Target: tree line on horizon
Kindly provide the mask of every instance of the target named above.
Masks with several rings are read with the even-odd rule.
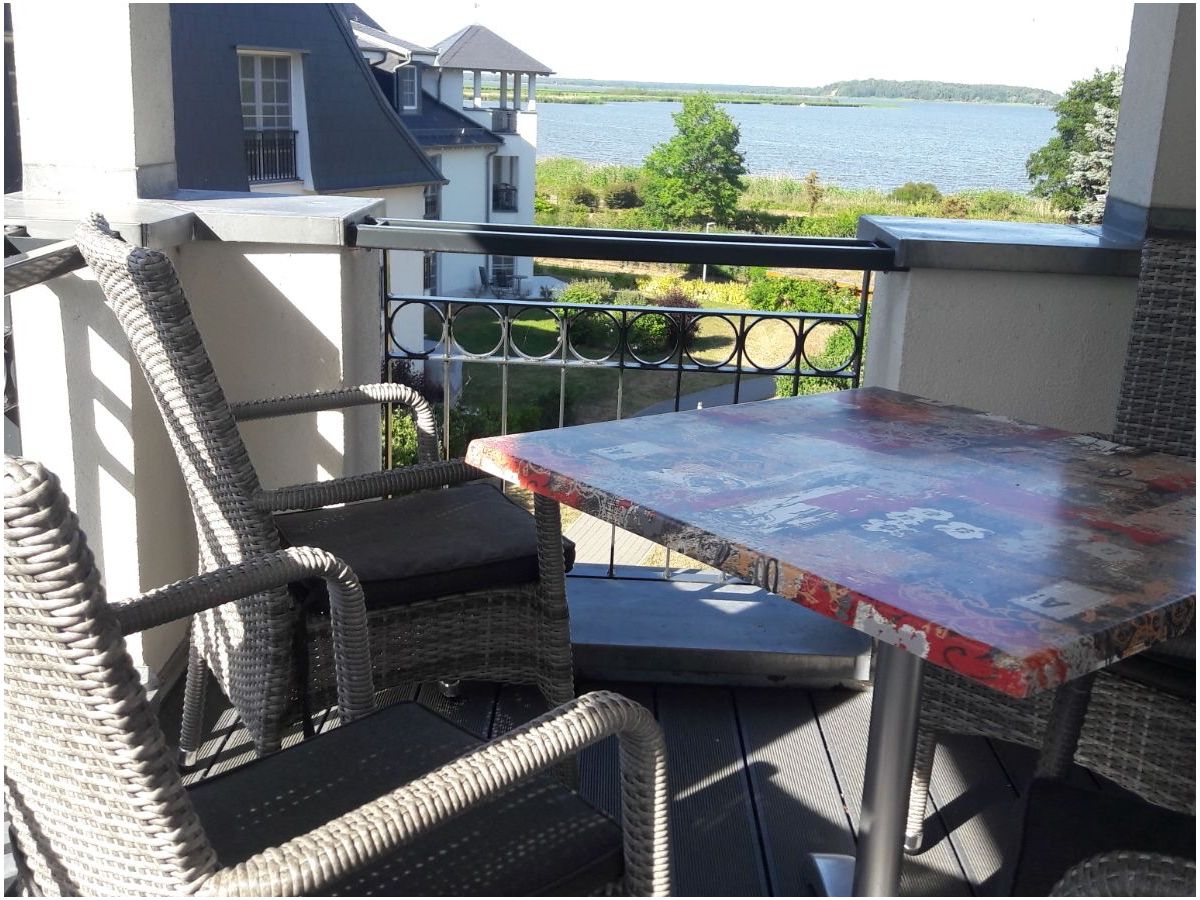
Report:
[[[729,92],[817,97],[852,97],[938,101],[1020,103],[1048,106],[1058,102],[1063,98],[1055,92],[1031,87],[989,84],[972,84],[922,80],[865,79],[836,81],[819,87],[794,87],[654,82],[641,82],[617,80],[569,79],[549,78],[542,83],[548,88],[563,90],[576,88],[583,92],[610,89],[644,93],[652,93],[657,90],[710,92],[714,89]]]

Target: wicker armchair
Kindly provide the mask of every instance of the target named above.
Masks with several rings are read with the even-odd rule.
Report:
[[[125,646],[124,635],[307,575],[324,579],[336,608],[362,623],[363,593],[346,565],[321,549],[293,548],[254,558],[110,606],[83,534],[56,477],[34,462],[5,459],[5,710],[4,786],[15,856],[25,893],[112,896],[353,894],[554,894],[625,890],[636,895],[669,893],[666,773],[662,733],[647,710],[616,694],[588,693],[485,746],[417,704],[401,703],[371,714],[366,643],[338,649],[348,688],[342,725],[315,739],[187,788],[183,784]],[[620,739],[623,830],[542,771],[613,733]],[[366,704],[353,696],[367,684]]]
[[[921,850],[930,779],[939,732],[992,737],[1042,749],[1037,772],[1044,776],[1061,775],[1073,759],[1155,803],[1180,812],[1195,812],[1195,694],[1181,696],[1156,684],[1123,677],[1121,666],[1076,681],[1057,692],[1019,701],[979,687],[940,669],[926,666],[905,846],[911,853]],[[1109,437],[1118,444],[1195,458],[1195,355],[1196,257],[1194,240],[1150,238],[1145,243],[1114,434]],[[1187,635],[1154,648],[1147,656],[1169,657],[1169,662],[1191,667],[1188,682],[1194,680],[1195,628]]]
[[[566,565],[557,505],[537,496],[533,518],[488,484],[462,484],[484,475],[459,460],[438,461],[440,450],[432,409],[416,392],[402,385],[376,385],[232,405],[226,401],[171,262],[163,253],[128,245],[112,232],[102,216],[94,215],[76,231],[76,241],[127,336],[158,405],[184,477],[198,533],[201,570],[210,570],[291,545],[319,546],[346,560],[364,584],[376,689],[404,681],[428,682],[473,679],[536,685],[552,707],[574,696],[564,574]],[[332,629],[325,589],[319,583],[281,586],[201,612],[193,619],[181,742],[183,752],[196,750],[208,669],[233,704],[261,754],[279,749],[283,728],[299,714],[307,721],[307,705],[334,695],[333,659],[339,637]],[[385,402],[410,406],[418,429],[419,465],[273,490],[263,490],[238,432],[237,421]]]
[[[1141,896],[1192,897],[1196,895],[1196,870],[1195,861],[1157,854],[1124,852],[1115,852],[1096,856],[1081,863],[1069,870],[1051,891],[1051,896],[1072,897],[1120,897]]]

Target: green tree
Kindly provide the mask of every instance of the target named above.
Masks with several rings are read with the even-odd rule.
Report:
[[[1097,124],[1097,104],[1112,110],[1119,109],[1122,72],[1118,67],[1105,72],[1096,71],[1092,77],[1074,82],[1063,99],[1055,107],[1057,118],[1054,138],[1030,156],[1026,164],[1027,174],[1033,185],[1031,193],[1048,199],[1060,209],[1079,211],[1090,199],[1079,185],[1071,182],[1072,154],[1088,154],[1097,150],[1096,138],[1088,133],[1088,126]]]
[[[1118,114],[1116,109],[1098,102],[1095,106],[1096,121],[1086,126],[1086,133],[1095,148],[1087,152],[1076,151],[1071,154],[1071,171],[1067,181],[1084,196],[1085,201],[1077,214],[1078,221],[1086,223],[1098,223],[1102,221],[1112,169]],[[1118,78],[1116,89],[1119,96],[1122,80]]]
[[[747,188],[741,177],[746,173],[743,154],[739,150],[740,132],[732,118],[718,107],[710,94],[698,93],[684,98],[682,110],[673,116],[678,133],[669,140],[656,146],[645,159],[646,183],[644,197],[646,213],[663,225],[703,225],[707,220],[729,225],[736,210],[738,197]]]

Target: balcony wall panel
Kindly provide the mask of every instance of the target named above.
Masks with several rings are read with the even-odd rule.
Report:
[[[1136,287],[1134,278],[991,271],[918,269],[879,275],[875,288],[865,382],[1074,431],[1112,431]]]

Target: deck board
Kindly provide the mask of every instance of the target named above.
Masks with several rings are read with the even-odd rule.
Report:
[[[800,896],[809,892],[802,874],[805,852],[853,854],[855,845],[847,813],[823,742],[810,696],[807,692],[764,689],[739,689],[734,696],[745,749],[745,759],[760,824],[765,862],[773,894],[781,896]]]
[[[1017,849],[1017,829],[1011,827],[1020,817],[1020,800],[1004,769],[984,739],[950,734],[940,739],[931,776],[931,795],[943,827],[948,831],[950,842],[969,881],[979,895],[996,896],[1008,894],[1007,873],[1003,870],[1005,860],[1011,860]]]
[[[755,896],[769,893],[740,739],[733,715],[732,693],[727,689],[661,685],[657,688],[658,718],[667,739],[672,847],[676,890],[680,895]]]
[[[872,693],[832,690],[815,692],[812,696],[821,728],[855,834],[858,830]],[[901,893],[907,896],[960,896],[970,894],[972,890],[951,844],[947,841],[939,817],[934,816],[929,823],[929,839],[933,842],[928,850],[918,855],[905,857],[901,877]]]
[[[805,892],[801,869],[806,852],[854,852],[870,704],[870,692],[700,686],[583,681],[579,692],[602,689],[620,692],[650,708],[663,726],[668,745],[673,847],[677,895],[799,895]],[[905,860],[901,890],[910,897],[996,892],[998,853],[986,846],[987,829],[1013,831],[1018,823],[1010,815],[1032,769],[1033,751],[997,743],[995,752],[984,739],[951,739],[935,765],[929,851]],[[380,704],[415,698],[482,739],[499,735],[544,711],[544,702],[533,688],[463,682],[461,698],[447,700],[434,685],[405,685],[380,694]],[[225,771],[253,758],[249,738],[214,685],[206,711],[205,758],[188,781]],[[608,739],[580,754],[580,791],[600,809],[619,818],[616,740]],[[170,740],[178,734],[178,697],[166,700],[160,718]],[[339,726],[336,712],[322,719],[322,730]],[[289,745],[301,739],[298,727],[286,738]],[[952,827],[948,838],[943,819]]]
[[[584,750],[580,755],[579,763],[580,775],[580,793],[595,806],[619,822],[621,818],[620,805],[618,743],[616,737],[610,737]],[[578,686],[580,694],[596,690],[611,690],[641,704],[653,713],[655,709],[654,686],[646,684],[581,682]]]

